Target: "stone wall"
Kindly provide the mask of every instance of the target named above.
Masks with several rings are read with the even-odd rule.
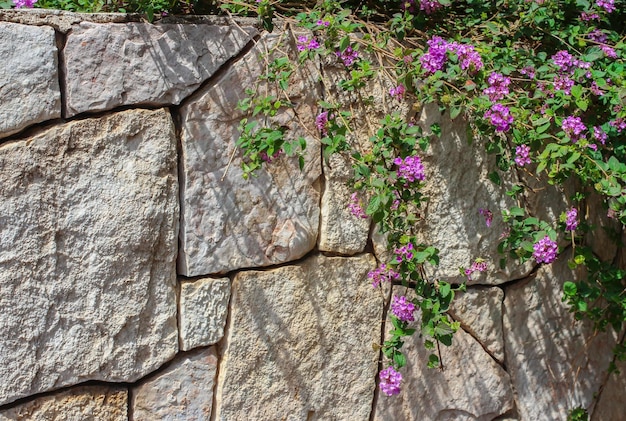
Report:
[[[587,324],[575,322],[560,299],[562,282],[582,276],[567,267],[567,248],[552,266],[497,267],[496,245],[504,226],[498,216],[488,229],[477,208],[497,210],[510,205],[502,192],[526,175],[513,176],[500,188],[488,182],[487,174],[494,164],[479,148],[468,146],[464,122],[450,120],[428,107],[419,117],[423,123],[441,122],[443,133],[424,156],[430,198],[423,238],[443,251],[438,276],[459,280],[457,266],[479,256],[493,259],[489,273],[475,279],[450,312],[463,326],[450,348],[442,348],[444,371],[426,369],[426,354],[419,337],[405,344],[409,359],[401,396],[387,398],[375,387],[381,357],[376,346],[384,337],[389,290],[374,290],[365,278],[385,252],[369,221],[354,219],[348,212],[347,166],[338,156],[324,164],[314,126],[318,100],[334,93],[323,90],[320,80],[342,71],[310,62],[300,68],[288,94],[296,106],[275,116],[292,136],[305,136],[309,143],[305,170],[289,157],[280,157],[250,180],[242,179],[240,152],[235,148],[240,112],[235,108],[246,87],[254,86],[264,64],[263,53],[275,46],[295,54],[290,32],[264,33],[253,22],[198,18],[192,23],[147,24],[127,15],[85,15],[33,11],[0,11],[0,416],[0,420],[474,420],[565,420],[568,408],[586,406],[597,420],[619,420],[626,406],[617,391],[625,389],[623,377],[609,377],[606,372],[617,337],[594,333]],[[557,214],[567,205],[557,190],[528,198],[528,210]],[[599,234],[594,239],[599,251],[610,257],[619,252]]]

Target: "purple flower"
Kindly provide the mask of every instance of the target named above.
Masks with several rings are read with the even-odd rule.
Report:
[[[626,129],[626,123],[625,119],[620,117],[616,119],[609,122],[609,125],[615,128],[621,134],[622,130]]]
[[[479,208],[478,213],[485,218],[485,222],[487,227],[490,227],[492,223],[493,219],[493,214],[489,209],[485,209]]]
[[[492,125],[495,126],[496,131],[501,132],[505,132],[509,130],[512,123],[513,123],[514,119],[510,114],[509,108],[501,104],[497,103],[491,107],[491,109],[485,112],[484,117],[485,119],[489,119]]]
[[[591,13],[581,12],[580,19],[583,21],[599,20],[600,18],[600,16],[596,13]]]
[[[558,248],[557,243],[553,241],[547,236],[546,236],[533,245],[533,258],[539,263],[545,263],[549,264],[553,262],[557,256]]]
[[[571,94],[571,89],[574,85],[575,84],[573,80],[569,77],[566,75],[558,75],[560,76],[555,76],[554,81],[554,86],[555,90],[558,90],[562,91],[567,95]]]
[[[346,67],[350,67],[351,66],[355,63],[358,58],[358,51],[354,50],[350,47],[348,46],[343,52],[339,51],[335,53],[337,57],[339,57]]]
[[[390,365],[387,369],[383,370],[379,373],[379,379],[380,381],[379,386],[381,391],[387,395],[390,396],[399,394],[401,390],[400,388],[400,384],[402,380],[402,375],[398,372]]]
[[[516,147],[516,153],[515,162],[518,166],[523,167],[523,166],[531,163],[531,161],[529,157],[530,147],[526,145],[520,145]]]
[[[577,228],[578,224],[577,215],[578,217],[577,209],[573,206],[566,214],[566,226],[565,230],[568,231],[573,231]]]
[[[314,50],[315,49],[319,48],[320,46],[319,42],[314,38],[309,39],[307,36],[298,36],[297,41],[297,47],[298,51]]]
[[[439,70],[442,70],[447,59],[446,51],[447,51],[448,44],[442,37],[435,36],[427,42],[429,49],[420,59],[421,64],[425,71],[432,74]]]
[[[385,264],[381,264],[378,268],[369,272],[368,277],[372,282],[372,286],[376,288],[383,282],[391,282],[400,278],[399,274],[386,266]]]
[[[569,52],[565,50],[560,50],[551,57],[553,62],[562,72],[567,73],[575,66],[575,60],[573,56]]]
[[[604,132],[601,127],[597,126],[593,126],[593,137],[597,140],[602,144],[604,145],[605,144],[608,137],[607,133]]]
[[[349,211],[350,209],[351,214],[358,218],[366,219],[367,215],[362,208],[356,192],[354,192],[351,196],[351,202],[348,206]]]
[[[481,259],[476,259],[468,269],[465,269],[464,274],[467,276],[468,280],[471,280],[471,274],[475,272],[485,272],[487,269],[487,262]]]
[[[405,85],[400,84],[399,85],[389,90],[389,94],[393,97],[397,98],[399,101],[404,95],[406,90],[404,86]]]
[[[509,86],[511,82],[509,78],[504,76],[501,74],[496,72],[492,72],[488,78],[489,87],[483,90],[483,94],[488,95],[491,102],[495,102],[503,98],[509,94]]]
[[[399,157],[395,158],[394,163],[399,166],[396,172],[399,179],[401,178],[405,180],[405,185],[412,182],[425,180],[424,167],[419,156],[407,156],[404,160]]]
[[[324,111],[319,114],[316,118],[316,122],[315,123],[317,128],[320,132],[322,135],[326,136],[327,134],[328,115],[328,111]]]
[[[601,49],[607,58],[617,58],[617,55],[615,50],[611,47],[607,45],[601,45]]]
[[[587,36],[592,40],[599,43],[605,43],[607,39],[607,36],[602,30],[596,29],[594,31],[590,32]]]
[[[527,66],[523,68],[520,71],[521,74],[526,75],[531,79],[534,79],[535,75],[535,70],[533,66]]]
[[[607,13],[611,13],[615,10],[614,1],[615,0],[596,0],[596,5],[604,9]]]
[[[392,312],[398,319],[405,322],[414,321],[415,306],[412,302],[408,301],[405,296],[394,296],[391,306]]]
[[[427,15],[428,15],[435,12],[443,7],[444,6],[437,1],[435,0],[420,0],[420,10],[424,11]]]
[[[401,262],[404,260],[411,260],[413,257],[413,248],[414,248],[412,243],[410,243],[397,249],[393,252],[396,254],[396,260],[397,262]]]
[[[604,92],[601,90],[595,81],[593,81],[590,87],[590,91],[595,95],[598,96],[602,96]]]
[[[264,162],[271,163],[273,159],[275,159],[282,155],[284,153],[281,148],[277,151],[272,154],[271,158],[265,151],[260,152],[260,157]]]
[[[574,143],[579,142],[577,141],[585,137],[583,132],[587,130],[580,117],[570,116],[563,120],[562,124],[562,128],[565,133],[571,140]]]
[[[318,26],[323,26],[328,27],[330,25],[330,21],[322,20],[321,19],[316,22]]]
[[[459,62],[461,63],[461,69],[466,70],[473,72],[479,71],[483,67],[483,63],[481,58],[479,54],[475,51],[475,47],[471,45],[465,44],[453,43],[448,44],[448,49],[455,52],[457,54]]]
[[[23,7],[32,8],[37,1],[38,0],[13,0],[13,2],[15,6],[15,8],[21,8]]]

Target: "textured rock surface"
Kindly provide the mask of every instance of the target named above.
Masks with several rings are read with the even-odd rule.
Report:
[[[441,346],[442,361],[445,367],[444,371],[426,368],[430,352],[423,347],[423,340],[414,335],[406,340],[402,350],[407,358],[407,365],[400,370],[403,377],[401,395],[389,397],[380,392],[376,403],[374,421],[396,420],[411,421],[433,420],[450,421],[475,420],[491,420],[514,408],[513,396],[509,375],[483,349],[479,343],[463,330],[459,330],[454,336],[451,347]],[[404,287],[394,287],[394,293],[404,294]],[[419,326],[420,320],[417,316],[415,325]],[[388,320],[387,326],[392,326]]]
[[[502,320],[503,314],[502,309],[504,294],[500,288],[495,287],[491,288],[483,287],[471,287],[465,292],[459,293],[453,301],[451,305],[450,313],[456,320],[460,322],[463,329],[469,333],[496,359],[501,363],[504,361],[504,342],[502,324]]]
[[[600,396],[591,416],[591,421],[619,421],[623,420],[626,413],[626,401],[623,396],[626,389],[626,362],[617,362],[617,367],[620,371],[620,374],[611,374],[603,386]]]
[[[49,27],[37,27],[11,23],[0,22],[0,61],[2,65],[0,69],[0,138],[15,133],[32,124],[59,117],[61,113],[61,101],[58,77],[58,64],[54,30]]]
[[[178,220],[178,192],[174,127],[169,113],[165,110],[149,111],[136,110],[119,113],[98,119],[86,119],[51,128],[25,140],[0,145],[0,314],[0,404],[33,394],[92,379],[111,381],[133,381],[154,370],[174,355],[179,346],[176,322],[175,268]]]
[[[380,341],[380,323],[383,305],[382,295],[365,280],[367,272],[376,265],[371,255],[352,258],[314,256],[299,264],[266,271],[241,272],[234,278],[231,312],[224,354],[220,365],[216,401],[216,420],[355,420],[369,420],[379,352],[372,350],[372,344]]]
[[[464,280],[457,269],[461,266],[468,267],[475,258],[483,258],[488,260],[489,270],[484,273],[475,272],[468,284],[485,284],[492,285],[523,277],[532,270],[532,261],[522,266],[510,260],[505,270],[500,270],[497,248],[499,237],[506,228],[499,211],[516,205],[505,193],[515,181],[513,174],[511,180],[502,179],[502,185],[498,186],[488,179],[488,174],[496,168],[494,155],[485,155],[482,145],[468,144],[466,132],[467,124],[460,118],[451,121],[447,116],[441,116],[436,106],[425,106],[421,121],[427,128],[434,123],[440,123],[442,131],[440,138],[431,140],[431,145],[423,160],[426,174],[426,187],[423,192],[431,199],[426,207],[424,223],[419,237],[422,242],[435,246],[440,250],[440,265],[436,272],[436,276],[460,282]],[[486,227],[485,218],[478,213],[481,208],[491,210],[494,216],[491,227]]]
[[[568,410],[579,406],[588,407],[604,379],[610,361],[615,340],[605,333],[595,334],[591,325],[574,321],[565,304],[561,302],[563,281],[580,279],[581,274],[571,271],[566,264],[571,253],[566,253],[550,265],[541,267],[535,276],[526,281],[506,287],[504,306],[505,355],[508,369],[517,393],[517,405],[521,420],[550,419],[566,419]]]
[[[0,421],[82,421],[87,419],[113,421],[128,421],[128,392],[126,388],[101,386],[80,386],[65,391],[46,396],[36,398],[31,401],[18,405],[7,410],[0,410]]]
[[[293,110],[280,110],[275,118],[276,122],[288,128],[286,136],[291,140],[303,135],[308,141],[306,163],[303,173],[299,170],[297,159],[283,156],[273,161],[247,180],[242,178],[240,151],[234,144],[239,134],[236,128],[242,115],[236,108],[237,102],[245,97],[244,88],[258,85],[257,77],[265,64],[259,57],[261,52],[273,47],[279,39],[279,35],[267,35],[243,59],[235,63],[209,87],[199,92],[181,107],[182,133],[182,167],[183,171],[181,210],[181,248],[179,258],[179,272],[187,277],[215,273],[221,273],[240,268],[264,266],[295,260],[312,250],[317,240],[319,220],[319,190],[318,179],[321,174],[319,147],[309,133],[314,133],[314,120],[317,110],[317,69],[310,60],[298,70],[296,80],[289,85],[288,95],[296,105],[297,119]]]
[[[367,242],[371,219],[357,217],[351,214],[348,205],[351,200],[352,191],[347,183],[352,175],[350,162],[348,158],[338,155],[332,155],[329,160],[329,164],[324,165],[325,184],[321,202],[321,210],[320,233],[318,248],[322,251],[327,251],[350,255],[363,251]],[[363,207],[368,206],[364,202]]]
[[[230,282],[229,278],[215,279],[210,278],[193,281],[181,281],[179,308],[179,323],[180,345],[181,350],[186,351],[199,346],[207,346],[216,343],[222,338],[227,315],[230,295]]]
[[[106,24],[84,22],[73,28],[68,37],[64,52],[64,65],[66,76],[67,116],[87,111],[107,110],[122,105],[144,104],[157,105],[177,104],[196,89],[229,59],[237,54],[250,40],[250,35],[255,34],[256,30],[248,27],[245,32],[235,26],[185,25],[153,25],[144,23]]]
[[[165,370],[150,377],[132,390],[132,412],[134,421],[142,421],[209,420],[211,415],[215,377],[217,369],[217,357],[214,347],[211,347],[179,355]]]

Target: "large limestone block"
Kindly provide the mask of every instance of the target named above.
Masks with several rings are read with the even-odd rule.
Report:
[[[176,104],[194,91],[228,60],[238,54],[257,31],[249,27],[242,29],[235,25],[225,26],[182,24],[151,25],[146,23],[108,24],[84,22],[75,26],[68,36],[63,55],[66,80],[67,115],[71,116],[86,111],[108,110],[118,106],[138,104],[163,105]]]
[[[156,369],[175,354],[178,348],[176,313],[176,279],[175,266],[178,224],[178,194],[176,148],[173,123],[168,111],[128,111],[96,119],[81,120],[50,128],[30,138],[0,145],[0,321],[0,405],[26,396],[89,380],[133,381]]]
[[[489,179],[488,174],[496,169],[495,156],[487,155],[479,139],[469,144],[467,134],[467,124],[461,117],[451,121],[447,115],[442,116],[437,107],[432,105],[424,108],[420,122],[427,128],[436,123],[441,124],[441,137],[432,139],[428,151],[422,154],[426,177],[424,193],[430,200],[424,207],[424,217],[418,237],[423,243],[437,247],[440,251],[440,264],[435,272],[436,276],[455,282],[467,280],[459,272],[459,266],[469,267],[474,259],[482,258],[488,261],[488,271],[484,273],[475,272],[468,284],[482,284],[493,285],[520,278],[530,273],[533,267],[532,260],[521,266],[510,259],[504,270],[500,269],[497,247],[506,228],[501,216],[501,211],[518,205],[505,192],[517,181],[513,171],[502,177],[502,183],[499,187]],[[479,214],[479,209],[489,209],[493,214],[493,221],[490,227],[486,226],[485,218]]]
[[[299,264],[266,271],[241,272],[234,277],[231,310],[224,352],[220,366],[216,396],[215,420],[253,420],[257,421],[292,420],[368,420],[375,386],[378,352],[373,350],[372,344],[380,342],[383,296],[366,281],[366,273],[376,265],[371,254],[353,258],[314,256]]]
[[[620,372],[619,374],[615,373],[609,375],[602,387],[596,404],[592,412],[591,421],[619,421],[623,420],[626,413],[626,401],[623,397],[626,386],[626,362],[617,362],[617,367]]]
[[[179,272],[187,277],[215,273],[223,273],[240,268],[266,266],[298,259],[314,248],[317,240],[319,220],[319,179],[321,172],[319,144],[312,135],[317,107],[317,70],[314,63],[307,62],[297,70],[287,92],[296,109],[281,109],[274,118],[277,123],[287,128],[286,138],[293,140],[301,136],[307,138],[306,161],[305,168],[301,172],[296,157],[281,156],[257,171],[256,176],[246,180],[241,176],[241,152],[235,143],[239,136],[238,124],[243,115],[237,108],[237,102],[244,98],[246,89],[257,86],[260,92],[278,95],[271,87],[259,82],[258,77],[265,70],[265,60],[260,57],[263,52],[275,48],[280,40],[289,37],[269,34],[263,38],[239,61],[235,63],[216,79],[214,83],[200,91],[181,107],[182,141],[181,249],[179,256]],[[287,44],[280,47],[293,54],[294,49]]]
[[[60,117],[61,113],[61,100],[58,76],[58,66],[55,33],[52,28],[44,26],[30,26],[12,23],[0,22],[0,60],[1,64],[0,69],[0,138],[13,134],[32,124]]]
[[[97,386],[79,386],[65,391],[46,396],[39,397],[6,410],[0,410],[0,421],[81,421],[85,420],[128,421],[128,389],[119,387]]]
[[[511,285],[505,289],[504,314],[505,352],[506,363],[517,394],[517,407],[522,420],[551,419],[566,419],[568,411],[578,406],[588,408],[605,377],[615,340],[609,333],[595,333],[589,323],[575,322],[565,303],[561,302],[563,282],[580,279],[583,274],[568,268],[567,260],[572,254],[568,252],[551,264],[541,266],[536,275],[525,281]]]
[[[463,329],[472,335],[487,351],[493,357],[501,363],[504,361],[504,342],[502,322],[503,313],[502,309],[504,296],[502,289],[495,287],[469,287],[466,292],[462,292],[457,295],[451,304],[450,313],[454,318],[460,322]]]
[[[215,344],[222,338],[225,324],[228,313],[228,306],[230,295],[230,280],[226,278],[216,279],[207,278],[194,281],[182,281],[180,288],[179,311],[179,323],[180,345],[181,350],[186,351],[196,347]]]
[[[132,419],[136,421],[146,421],[209,420],[211,416],[213,397],[213,392],[218,363],[215,348],[211,347],[179,355],[165,370],[150,377],[132,389]]]
[[[454,335],[451,346],[440,345],[442,363],[445,370],[431,369],[427,368],[428,355],[432,352],[424,349],[423,340],[417,334],[407,338],[402,350],[407,359],[407,365],[400,370],[403,377],[400,394],[390,397],[379,391],[375,408],[374,421],[400,420],[407,421],[448,421],[491,420],[513,409],[514,401],[509,375],[483,348],[473,337],[461,329]],[[404,294],[404,287],[394,287],[394,294]],[[422,319],[417,312],[415,325],[418,329]],[[391,326],[391,322],[387,319],[387,327]]]

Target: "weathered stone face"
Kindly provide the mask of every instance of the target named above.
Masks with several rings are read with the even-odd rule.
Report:
[[[569,269],[566,261],[571,258],[571,251],[564,254],[551,265],[542,265],[534,277],[506,288],[504,306],[505,355],[507,365],[517,396],[517,407],[522,420],[547,419],[566,419],[568,411],[578,406],[589,407],[595,393],[604,380],[616,340],[608,333],[594,333],[593,328],[589,323],[575,322],[565,303],[561,302],[563,282],[567,280],[580,280],[583,274]]]
[[[113,421],[128,421],[128,390],[122,387],[94,386],[78,386],[65,391],[46,396],[40,397],[7,410],[0,410],[0,421],[77,421],[87,419]]]
[[[49,27],[39,27],[10,23],[0,22],[0,68],[0,138],[13,134],[30,125],[59,117],[61,116],[61,99],[58,78],[58,61],[54,30]]]
[[[296,158],[283,156],[266,165],[248,180],[242,179],[241,154],[235,143],[239,136],[237,126],[243,115],[237,109],[237,102],[245,97],[245,89],[259,85],[258,77],[264,70],[265,61],[260,58],[261,53],[276,46],[280,36],[270,34],[261,39],[249,53],[220,76],[214,84],[199,92],[181,107],[182,147],[181,248],[179,258],[179,272],[187,277],[215,273],[224,273],[234,269],[264,266],[286,262],[300,258],[314,247],[317,239],[319,220],[319,190],[318,179],[321,173],[319,144],[311,135],[317,108],[317,69],[313,63],[308,62],[299,69],[288,93],[291,101],[296,104],[295,109],[280,110],[274,120],[287,128],[287,137],[292,140],[302,136],[307,139],[306,165],[301,173]],[[263,84],[259,89],[264,92]]]
[[[407,365],[399,371],[404,376],[401,384],[402,390],[399,395],[389,397],[380,391],[376,403],[374,421],[397,420],[413,421],[424,420],[491,420],[511,410],[514,406],[513,396],[509,375],[482,347],[473,337],[461,329],[454,336],[451,346],[440,346],[444,371],[427,368],[428,357],[431,352],[424,348],[423,341],[417,334],[407,338],[402,349],[407,358]],[[394,294],[405,295],[405,287],[394,287]],[[417,312],[415,326],[419,328],[421,320]],[[387,329],[392,323],[387,320]],[[411,291],[408,296],[413,298]]]
[[[165,370],[154,375],[132,389],[132,419],[136,421],[171,420],[209,420],[211,416],[215,378],[217,369],[217,359],[215,348],[211,347],[179,355]]]
[[[241,272],[234,277],[231,312],[219,374],[216,401],[216,420],[231,420],[248,419],[261,421],[282,419],[297,420],[368,420],[375,383],[374,378],[377,368],[378,351],[373,351],[372,344],[380,341],[380,321],[382,317],[383,301],[380,291],[373,289],[366,278],[366,273],[376,265],[370,254],[354,258],[331,258],[320,256],[311,257],[299,264],[266,271]]]
[[[153,25],[144,23],[106,24],[84,22],[74,27],[68,36],[64,52],[64,65],[66,76],[67,115],[72,116],[82,112],[108,110],[118,106],[139,104],[160,105],[177,104],[196,89],[219,69],[226,61],[239,53],[256,33],[255,29],[248,27],[241,29],[235,26],[191,25],[177,25],[171,24]]]
[[[194,281],[182,281],[180,287],[179,312],[179,323],[180,345],[181,350],[186,351],[196,347],[215,344],[222,338],[225,324],[228,313],[228,307],[230,295],[230,282],[229,278],[213,279],[208,278]]]
[[[178,195],[176,151],[173,123],[168,112],[162,109],[154,111],[133,110],[94,119],[81,120],[50,128],[30,138],[0,145],[0,211],[2,226],[0,241],[0,343],[0,405],[30,395],[93,379],[112,381],[133,381],[154,370],[174,355],[178,348],[176,320],[175,268],[178,224]]]

